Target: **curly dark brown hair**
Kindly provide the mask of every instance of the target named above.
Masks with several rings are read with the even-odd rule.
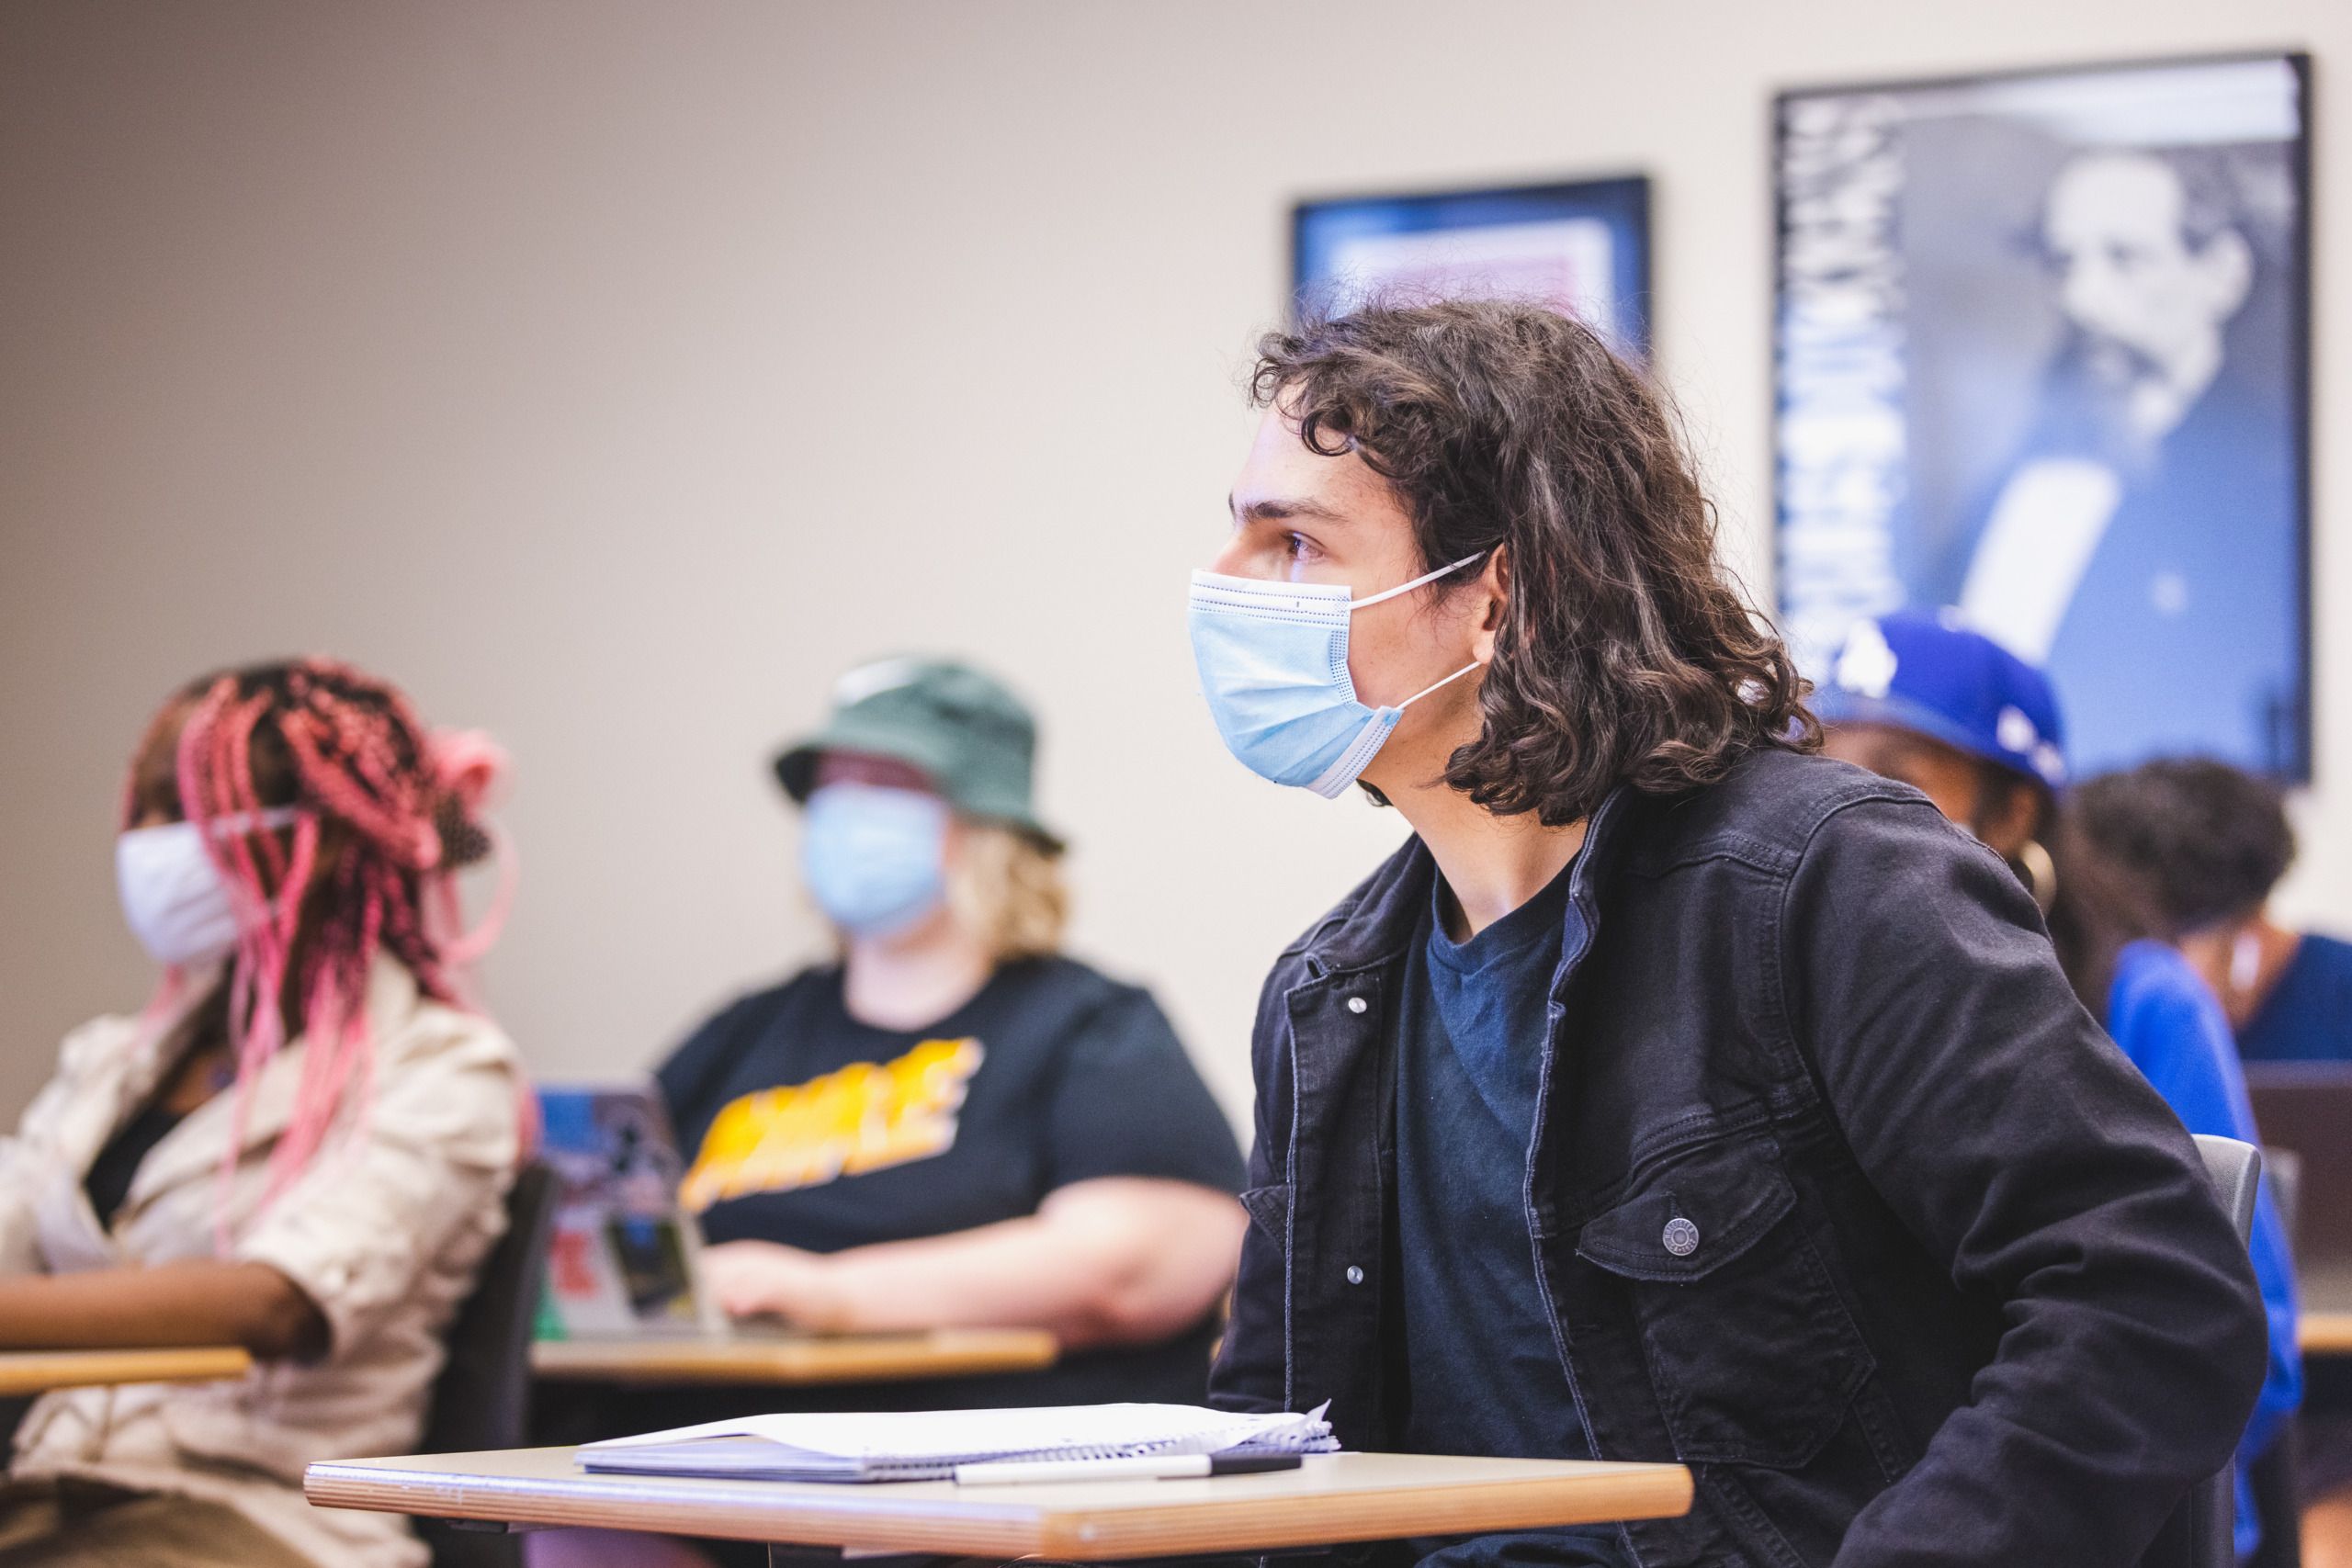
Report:
[[[2092,779],[2074,789],[2069,804],[2091,848],[2129,871],[2154,908],[2168,939],[2258,911],[2295,858],[2296,843],[2278,784],[2211,758],[2164,758]]]
[[[1480,688],[1481,734],[1451,755],[1443,779],[1490,811],[1561,825],[1587,817],[1620,781],[1649,793],[1675,794],[1716,780],[1758,748],[1816,749],[1820,728],[1804,703],[1810,686],[1716,557],[1716,522],[1663,395],[1580,322],[1534,305],[1500,300],[1374,305],[1264,335],[1250,388],[1258,405],[1280,404],[1310,450],[1328,457],[1353,451],[1390,484],[1411,518],[1424,569],[1500,548],[1509,572],[1508,613]]]

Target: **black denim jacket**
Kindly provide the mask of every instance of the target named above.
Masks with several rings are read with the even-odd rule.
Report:
[[[1619,791],[1595,815],[1571,887],[1589,941],[1567,942],[1555,977],[1525,1192],[1528,1225],[1561,1359],[1596,1456],[1690,1463],[1699,1495],[1690,1517],[1625,1526],[1626,1550],[1645,1568],[1697,1563],[2077,1567],[2177,1560],[2187,1537],[2165,1523],[2191,1484],[2227,1462],[2265,1372],[2266,1326],[2252,1269],[2177,1120],[2074,998],[2032,904],[2006,868],[1910,789],[1825,759],[1772,751],[1749,758],[1720,784],[1671,798]],[[1236,1310],[1211,1382],[1216,1403],[1249,1409],[1307,1408],[1325,1399],[1344,1444],[1379,1450],[1403,1430],[1394,1168],[1395,1004],[1434,864],[1413,840],[1280,957],[1262,992],[1253,1046],[1258,1123]]]

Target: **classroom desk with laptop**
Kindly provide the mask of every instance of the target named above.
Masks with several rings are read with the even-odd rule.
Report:
[[[138,1383],[226,1381],[243,1377],[254,1366],[249,1353],[238,1347],[215,1346],[166,1348],[0,1351],[0,1398],[17,1398],[62,1388]]]
[[[1681,1515],[1691,1506],[1692,1480],[1683,1466],[1336,1452],[1320,1414],[1245,1417],[1188,1406],[1130,1404],[862,1414],[790,1412],[594,1444],[313,1463],[303,1484],[312,1504],[514,1529],[575,1527],[763,1541],[778,1556],[831,1551],[1121,1560],[1208,1552],[1252,1552],[1426,1535],[1464,1535]],[[1059,1355],[1052,1336],[1024,1329],[820,1337],[724,1323],[700,1275],[698,1225],[678,1201],[680,1158],[660,1099],[642,1084],[542,1089],[546,1158],[560,1186],[548,1266],[545,1331],[530,1353],[538,1378],[565,1383],[804,1385],[899,1382],[1045,1369]]]
[[[634,1386],[808,1386],[905,1382],[1039,1371],[1057,1362],[1060,1347],[1048,1333],[1026,1329],[967,1329],[822,1337],[724,1319],[702,1274],[700,1226],[678,1199],[683,1163],[659,1093],[642,1082],[541,1087],[542,1157],[558,1177],[559,1197],[549,1246],[542,1330],[531,1350],[531,1370],[541,1381]]]

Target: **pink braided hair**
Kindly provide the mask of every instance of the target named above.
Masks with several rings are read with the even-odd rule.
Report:
[[[428,998],[464,1006],[460,970],[493,941],[513,894],[511,857],[493,908],[478,931],[461,935],[452,863],[503,842],[476,817],[504,768],[504,755],[479,734],[441,738],[424,729],[400,691],[345,664],[312,658],[224,674],[191,689],[157,716],[143,751],[159,745],[171,721],[181,715],[175,765],[181,812],[194,825],[232,892],[240,934],[227,977],[228,1034],[236,1063],[232,1132],[220,1173],[224,1187],[233,1174],[259,1076],[286,1043],[287,1015],[299,1016],[307,1047],[289,1124],[272,1150],[265,1203],[281,1193],[316,1157],[340,1109],[369,1100],[375,1065],[366,993],[379,953],[401,962]],[[267,733],[274,771],[291,773],[291,799],[262,800],[254,778],[256,733]],[[300,812],[287,834],[253,830],[239,818],[289,803]],[[149,1014],[164,1013],[184,985],[168,973]]]

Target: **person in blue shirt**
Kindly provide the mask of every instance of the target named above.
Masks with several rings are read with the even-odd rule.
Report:
[[[2278,784],[2210,758],[2161,759],[2089,781],[2072,793],[2071,808],[2101,857],[2133,867],[2135,882],[2176,943],[2219,997],[2246,1062],[2352,1061],[2352,943],[2284,926],[2268,913],[2270,893],[2294,858],[2296,844]],[[2303,1499],[2302,1561],[2312,1568],[2352,1565],[2352,1377],[2340,1363],[2314,1366],[2300,1421],[2297,1482]]]
[[[1832,755],[1912,784],[2012,865],[2043,908],[2061,962],[2079,998],[2190,1131],[2259,1143],[2228,1018],[2187,957],[2162,939],[2168,930],[2129,863],[2100,852],[2068,792],[2063,720],[2048,678],[1951,615],[1897,615],[1860,622],[1849,635],[1828,682],[1814,701]],[[2296,1335],[2294,1279],[2288,1236],[2266,1186],[2257,1204],[2250,1247],[2270,1327],[2270,1359],[2263,1391],[2236,1454],[2236,1546],[2242,1561],[2259,1544],[2261,1529],[2247,1475],[2301,1401],[2302,1375]]]
[[[2267,907],[2273,889],[2293,861],[2297,846],[2278,784],[2214,759],[2195,757],[2157,760],[2088,782],[2077,794],[2085,828],[2102,852],[2128,865],[2174,942],[2220,998],[2246,1061],[2352,1061],[2352,942],[2287,928],[2272,919]]]

